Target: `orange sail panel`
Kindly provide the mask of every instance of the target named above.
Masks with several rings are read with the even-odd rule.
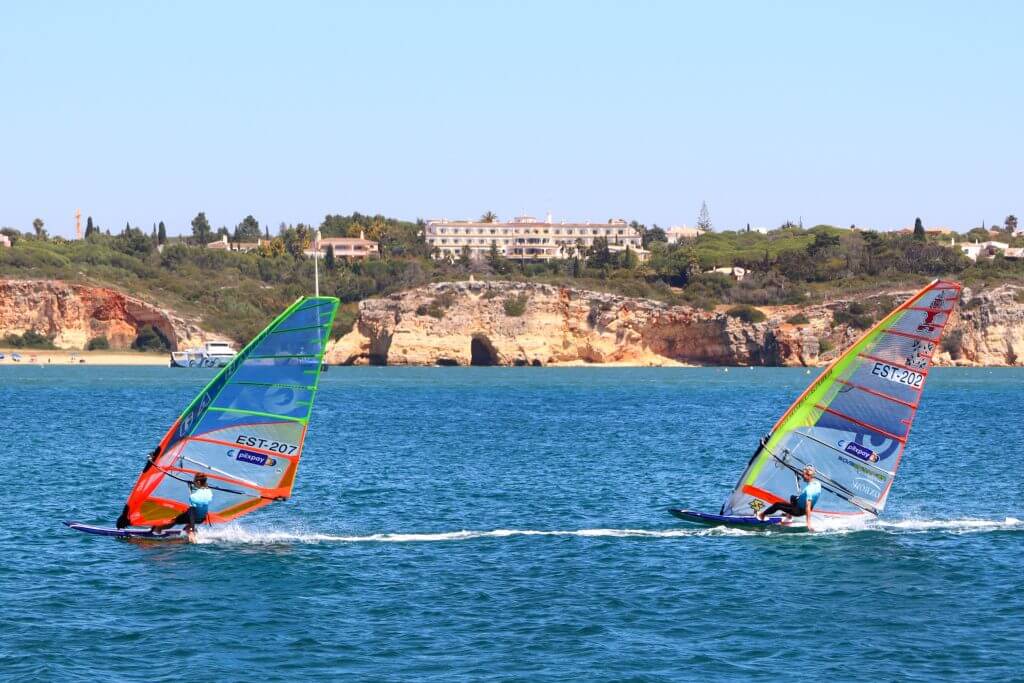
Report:
[[[157,455],[148,462],[127,501],[121,521],[138,526],[165,525],[188,508],[189,485],[197,474],[205,474],[214,493],[206,521],[217,523],[232,520],[291,494],[319,381],[322,360],[339,301],[332,297],[304,297],[296,301],[242,349],[214,378],[176,420],[162,440]]]
[[[815,514],[852,515],[878,514],[884,507],[905,448],[936,349],[960,295],[960,284],[937,279],[891,312],[834,361],[817,378],[780,419],[752,458],[721,512],[727,515],[749,515],[776,501],[786,501],[800,489],[799,471],[806,465],[814,465],[824,492],[815,507]]]

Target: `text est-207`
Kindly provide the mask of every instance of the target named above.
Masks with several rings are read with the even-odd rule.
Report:
[[[242,434],[237,437],[236,442],[240,445],[258,448],[269,451],[290,455],[296,454],[297,446],[290,444]]]

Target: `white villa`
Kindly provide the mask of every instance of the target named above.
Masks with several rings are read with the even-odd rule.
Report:
[[[333,246],[335,257],[356,260],[365,260],[379,253],[379,247],[377,242],[365,238],[365,234],[361,232],[359,237],[324,237],[320,239],[319,246],[322,257],[327,255],[329,247]],[[315,251],[311,248],[304,251],[306,255],[312,257]]]
[[[730,267],[719,267],[704,272],[707,274],[716,273],[728,275],[737,281],[742,281],[747,274],[747,270],[744,268],[736,266]]]
[[[648,258],[649,252],[643,249],[641,235],[623,219],[612,219],[605,223],[575,222],[554,222],[549,215],[544,222],[529,216],[518,216],[507,222],[488,222],[465,220],[431,219],[426,222],[425,240],[439,258],[460,256],[464,247],[469,247],[472,259],[484,258],[493,244],[502,255],[508,258],[535,261],[545,261],[570,258],[580,249],[585,250],[598,238],[605,238],[612,253],[623,252],[628,246],[642,262]]]
[[[1006,252],[1010,249],[1008,243],[993,241],[985,241],[987,242],[964,243],[960,245],[960,249],[967,257],[973,261],[977,261],[979,257],[994,258],[996,252]],[[1009,258],[1017,258],[1016,254],[1013,256]]]
[[[704,234],[707,232],[699,228],[682,225],[680,226],[671,226],[665,230],[666,237],[669,244],[675,244],[682,240],[694,239]]]
[[[321,257],[325,256],[330,246],[334,247],[335,257],[349,259],[364,260],[378,253],[378,243],[367,239],[361,232],[360,237],[331,237],[321,238],[319,245],[320,247]],[[260,237],[256,242],[230,242],[227,236],[222,236],[219,240],[207,244],[208,249],[229,251],[248,252],[254,251],[268,241]],[[304,254],[309,257],[313,257],[315,250],[311,247],[304,250]]]
[[[208,243],[206,247],[208,249],[228,251],[249,252],[258,249],[264,240],[260,238],[255,242],[230,242],[227,235],[222,235],[218,240]]]

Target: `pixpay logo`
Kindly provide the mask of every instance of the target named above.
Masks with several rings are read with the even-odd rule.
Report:
[[[863,460],[874,462],[878,460],[878,456],[872,450],[854,442],[847,442],[844,448],[845,452],[853,455]]]
[[[255,465],[266,466],[274,466],[277,462],[276,458],[271,458],[264,454],[254,452],[243,449],[238,449],[235,459],[239,461]]]

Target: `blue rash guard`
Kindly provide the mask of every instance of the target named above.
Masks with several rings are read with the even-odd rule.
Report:
[[[207,514],[209,505],[213,497],[213,491],[209,488],[198,488],[192,491],[189,496],[189,505],[194,511],[197,522],[204,520]]]
[[[806,505],[809,498],[813,509],[821,493],[821,484],[816,480],[812,480],[803,486],[797,499],[795,504],[803,510]]]

